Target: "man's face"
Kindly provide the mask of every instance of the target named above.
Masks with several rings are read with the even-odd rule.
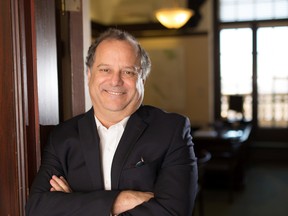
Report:
[[[95,113],[105,118],[109,118],[116,114],[120,120],[136,111],[142,102],[144,94],[144,80],[141,78],[140,61],[137,57],[137,48],[133,46],[127,41],[121,41],[111,39],[113,40],[103,40],[98,46],[95,53],[95,61],[92,67],[88,71],[88,83],[90,95]]]

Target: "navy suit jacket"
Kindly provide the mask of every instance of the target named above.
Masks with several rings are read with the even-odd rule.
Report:
[[[191,216],[197,189],[197,166],[193,148],[192,138],[190,134],[190,124],[189,119],[177,114],[167,113],[152,106],[141,106],[129,119],[114,156],[111,170],[112,190],[108,191],[104,190],[104,185],[102,176],[99,144],[100,140],[97,132],[93,109],[86,113],[73,118],[57,126],[51,133],[43,154],[40,169],[32,185],[26,208],[27,216],[61,215],[78,216],[109,216],[114,200],[121,190],[153,191],[155,197],[131,210],[120,215],[155,216],[167,216],[172,215]],[[49,191],[51,187],[49,181],[52,175],[63,176],[68,182],[73,191],[72,193],[54,192]],[[136,166],[137,162],[141,161],[143,157],[144,163]]]

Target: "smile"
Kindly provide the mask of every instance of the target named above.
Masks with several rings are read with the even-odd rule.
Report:
[[[113,95],[121,95],[125,93],[123,92],[118,92],[110,91],[106,90],[107,93]]]

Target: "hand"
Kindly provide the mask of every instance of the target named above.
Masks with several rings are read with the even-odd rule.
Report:
[[[58,191],[67,193],[71,193],[72,191],[67,181],[66,181],[64,177],[60,176],[60,178],[54,175],[53,175],[50,181],[51,186],[52,186],[50,190],[51,192]]]
[[[113,205],[112,213],[113,215],[117,215],[124,212],[134,208],[135,207],[145,202],[149,201],[150,199],[154,197],[154,194],[151,192],[144,192],[128,190],[120,192],[115,201]]]

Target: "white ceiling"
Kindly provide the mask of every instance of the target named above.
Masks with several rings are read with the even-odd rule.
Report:
[[[171,7],[175,5],[182,6],[186,6],[188,0],[90,0],[90,12],[91,20],[103,24],[107,25],[114,24],[125,24],[140,23],[144,23],[156,21],[156,19],[154,15],[154,11],[160,8],[165,7]]]

